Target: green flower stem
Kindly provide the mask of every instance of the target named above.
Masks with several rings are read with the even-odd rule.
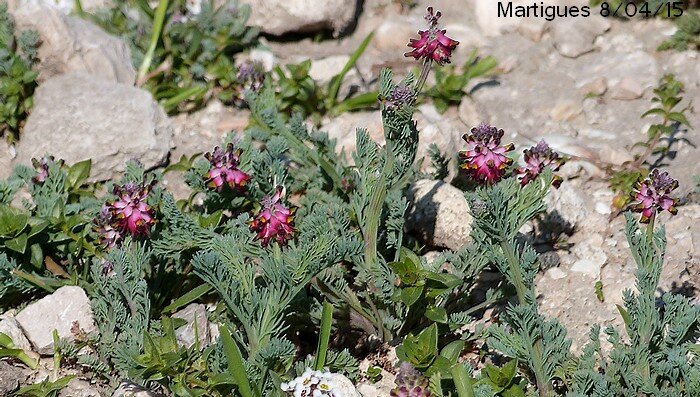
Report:
[[[523,305],[527,305],[530,304],[527,299],[528,288],[525,283],[521,270],[519,261],[516,256],[515,251],[516,248],[503,237],[502,237],[500,245],[503,252],[509,264],[509,271],[514,283],[519,303]]]
[[[364,217],[367,224],[364,231],[365,249],[365,264],[369,270],[373,273],[378,269],[378,257],[377,248],[379,224],[381,219],[381,214],[387,194],[385,175],[383,171],[376,182],[376,187],[371,193],[367,210]]]
[[[149,70],[152,62],[157,45],[160,39],[165,20],[166,13],[169,5],[169,0],[160,0],[154,17],[153,30],[150,42],[149,47],[139,68],[137,79],[139,85],[143,83],[142,79],[145,77]]]
[[[530,302],[527,295],[534,295],[532,290],[530,290],[526,284],[522,274],[519,261],[515,254],[516,246],[502,235],[500,244],[509,264],[509,272],[513,279],[519,303],[522,305],[536,305],[536,302]],[[532,369],[534,374],[537,387],[540,396],[550,396],[553,390],[544,370],[544,363],[542,339],[538,338],[531,348],[529,353],[532,359],[533,367]]]
[[[653,213],[650,219],[646,229],[646,236],[649,243],[656,247],[653,237],[654,233],[654,228],[656,213]]]
[[[424,60],[419,79],[416,85],[416,95],[420,94],[430,72],[432,64],[432,60],[431,59],[428,59]]]

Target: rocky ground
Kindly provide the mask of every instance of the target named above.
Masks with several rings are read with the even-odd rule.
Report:
[[[580,349],[592,324],[620,323],[615,304],[621,303],[623,289],[634,287],[634,266],[623,231],[624,220],[620,217],[609,220],[613,195],[606,182],[605,166],[631,160],[633,143],[644,139],[650,121],[639,116],[651,106],[652,88],[664,73],[673,73],[686,85],[685,100],[700,101],[700,61],[697,51],[659,52],[655,48],[675,31],[671,22],[661,19],[624,21],[597,17],[553,21],[497,19],[492,0],[448,0],[418,1],[416,7],[402,14],[392,0],[360,0],[357,9],[339,0],[327,0],[327,8],[305,9],[301,0],[253,0],[254,20],[266,20],[264,47],[246,55],[264,62],[267,67],[311,58],[314,62],[313,77],[322,82],[340,70],[350,54],[371,30],[377,35],[350,78],[357,86],[371,85],[382,67],[391,66],[399,75],[416,64],[402,56],[407,41],[421,25],[425,7],[430,4],[443,11],[445,28],[461,43],[454,62],[461,65],[473,48],[498,58],[500,74],[494,79],[473,82],[470,96],[441,116],[430,103],[421,106],[417,117],[423,154],[429,143],[436,143],[443,152],[455,153],[462,148],[461,135],[482,120],[500,127],[519,147],[544,139],[561,152],[578,157],[564,167],[565,183],[549,197],[549,223],[558,224],[565,233],[547,254],[550,264],[537,279],[541,306],[547,314],[560,318]],[[19,143],[13,147],[0,142],[0,177],[6,177],[12,166],[48,152],[69,162],[93,158],[93,178],[106,179],[122,171],[125,160],[137,158],[150,167],[212,148],[230,131],[244,129],[248,121],[247,111],[228,108],[215,100],[198,112],[168,117],[147,92],[133,86],[135,73],[126,44],[86,21],[67,15],[72,1],[49,7],[50,0],[9,0],[19,27],[37,29],[42,36],[40,85],[35,97],[35,104]],[[700,276],[700,203],[689,194],[696,189],[693,177],[700,174],[696,143],[700,141],[700,129],[681,131],[687,142],[679,141],[664,168],[681,181],[680,194],[689,198],[679,210],[682,216],[660,218],[667,230],[669,249],[661,289],[695,295]],[[16,313],[7,312],[0,317],[0,330],[14,337],[19,346],[40,353],[51,352],[53,342],[48,329],[58,328],[60,337],[76,337],[76,330],[93,328],[88,299],[79,287],[66,287]],[[456,249],[468,241],[468,207],[461,191],[447,183],[420,181],[412,190],[416,204],[429,195],[431,205],[415,204],[410,225],[433,249]],[[355,127],[365,125],[377,140],[382,136],[379,115],[372,111],[346,114],[322,121],[322,127],[347,150],[353,149]],[[206,324],[206,307],[193,305],[180,314],[192,324],[182,330],[182,343],[192,343],[194,318],[201,317],[199,335],[215,339],[216,329]],[[29,374],[0,362],[0,395],[15,383],[42,379],[46,372]],[[75,380],[61,396],[97,396],[86,380]],[[316,42],[309,34],[320,29],[332,29],[340,38]],[[358,390],[365,396],[377,396],[388,385],[361,385]],[[700,128],[700,111],[689,112],[690,124]],[[595,283],[602,282],[603,302],[596,296]],[[166,181],[172,188],[182,184],[176,175]],[[82,0],[87,8],[104,2]],[[291,33],[295,39],[277,39]]]

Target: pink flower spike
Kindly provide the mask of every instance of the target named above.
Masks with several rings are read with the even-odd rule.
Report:
[[[472,128],[469,134],[465,134],[463,138],[467,143],[468,149],[459,153],[460,157],[463,161],[460,168],[464,168],[471,179],[481,184],[493,184],[499,182],[504,176],[508,168],[512,163],[512,159],[507,157],[507,153],[513,150],[514,146],[512,143],[505,146],[501,145],[501,140],[504,134],[503,130],[489,125],[484,122],[477,127]]]
[[[670,197],[671,192],[678,187],[678,181],[670,177],[667,171],[662,173],[657,169],[654,169],[647,178],[637,183],[632,193],[633,201],[630,208],[635,212],[639,212],[642,214],[640,222],[647,223],[659,212],[666,210],[674,216],[677,212],[676,204],[677,206],[679,199]]]
[[[421,36],[417,39],[411,39],[407,45],[413,49],[403,55],[409,57],[413,57],[418,60],[421,59],[430,61],[434,61],[440,65],[450,62],[451,55],[459,43],[459,42],[448,37],[445,29],[438,29],[438,21],[441,16],[441,12],[434,13],[432,7],[428,7],[425,18],[428,22],[429,26],[429,30],[422,30],[417,33]]]
[[[524,151],[524,158],[525,164],[523,167],[519,167],[516,171],[521,181],[522,186],[526,185],[536,178],[539,174],[543,172],[546,167],[550,167],[554,172],[558,171],[565,161],[558,153],[553,151],[545,141],[541,140],[538,144]],[[552,182],[553,186],[558,188],[561,184],[562,180],[559,176],[555,175]]]
[[[105,203],[98,217],[94,222],[102,244],[109,249],[121,244],[126,235],[130,235],[134,237],[146,237],[150,235],[151,228],[155,223],[156,210],[146,202],[153,184],[144,184],[128,183],[122,186],[115,186],[113,192],[117,199]]]
[[[230,189],[241,193],[246,191],[247,186],[251,179],[249,175],[238,168],[242,151],[234,148],[233,144],[229,143],[225,151],[217,146],[212,153],[205,154],[205,158],[210,161],[211,167],[204,177],[208,186],[216,191],[220,192],[226,187]]]
[[[271,240],[276,240],[280,246],[286,246],[289,240],[293,239],[296,232],[294,225],[294,215],[297,209],[293,207],[287,207],[282,204],[282,200],[285,194],[285,190],[282,186],[278,186],[274,195],[263,198],[261,202],[262,208],[249,223],[250,230],[257,233],[256,239],[261,240],[263,247],[268,246]]]

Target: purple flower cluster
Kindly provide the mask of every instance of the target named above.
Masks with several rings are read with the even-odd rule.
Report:
[[[213,152],[205,154],[205,158],[210,161],[211,167],[204,177],[208,186],[216,191],[221,192],[226,187],[234,191],[244,192],[251,179],[249,175],[238,168],[242,151],[234,148],[233,144],[229,143],[224,151],[218,146],[214,148]]]
[[[468,145],[467,150],[459,152],[460,157],[463,161],[461,167],[465,169],[470,178],[481,184],[493,184],[500,181],[505,175],[508,167],[511,165],[513,160],[506,155],[514,149],[514,144],[502,145],[501,140],[504,134],[504,130],[483,123],[478,126],[471,129],[470,133],[463,136]]]
[[[261,241],[262,246],[268,246],[273,240],[278,242],[281,246],[285,246],[289,240],[293,239],[296,232],[294,225],[294,214],[296,209],[285,206],[282,202],[285,190],[280,185],[272,196],[264,197],[261,202],[262,208],[249,223],[250,230],[256,233],[256,239]],[[239,169],[241,150],[235,148],[230,142],[224,150],[216,146],[212,153],[208,153],[204,156],[210,163],[210,169],[204,176],[207,186],[221,193],[225,188],[234,191],[244,193],[252,178],[249,174]]]
[[[525,165],[518,168],[516,172],[521,180],[521,184],[525,186],[533,180],[548,167],[554,172],[558,171],[565,161],[557,152],[553,151],[545,141],[541,140],[538,144],[524,151],[524,157]],[[552,184],[558,188],[561,184],[562,178],[555,174]]]
[[[260,91],[263,87],[266,76],[261,64],[258,62],[247,61],[239,66],[236,81],[237,84],[234,95],[234,101],[238,106],[242,106],[245,102],[245,92],[249,90],[256,93]]]
[[[282,202],[285,194],[285,189],[281,186],[276,189],[275,195],[264,197],[261,203],[262,208],[249,223],[250,230],[257,233],[256,239],[261,241],[263,246],[268,246],[271,240],[277,241],[281,246],[285,246],[289,240],[293,239],[296,232],[294,225],[294,215],[297,208],[285,206]]]
[[[461,168],[465,169],[471,180],[483,185],[491,185],[497,183],[507,176],[509,167],[513,164],[513,160],[507,154],[515,149],[512,143],[505,145],[501,144],[504,135],[504,131],[488,124],[483,123],[471,129],[469,133],[462,136],[468,145],[467,150],[458,152],[462,161]],[[522,186],[527,185],[540,175],[547,167],[556,172],[564,164],[564,160],[557,152],[553,151],[545,141],[541,140],[538,144],[524,151],[524,165],[513,170],[520,180]],[[552,184],[558,188],[562,181],[561,177],[554,175]]]
[[[153,184],[144,184],[128,183],[122,186],[115,186],[113,192],[117,199],[105,203],[98,217],[95,221],[100,238],[100,242],[109,249],[121,244],[127,235],[139,238],[149,236],[152,227],[155,223],[156,209],[147,203],[148,198]]]
[[[441,15],[439,11],[435,13],[432,7],[428,7],[425,18],[428,22],[430,28],[418,32],[420,39],[411,39],[408,45],[412,50],[404,54],[407,57],[413,57],[418,60],[422,59],[426,61],[434,61],[440,65],[446,63],[450,63],[450,57],[457,46],[459,42],[448,37],[445,29],[438,29],[438,22]]]
[[[632,210],[642,214],[640,222],[644,223],[648,223],[655,217],[657,213],[666,210],[675,215],[677,212],[676,206],[680,199],[671,197],[671,192],[678,188],[678,181],[670,177],[668,172],[661,172],[657,169],[654,169],[647,178],[637,183],[632,194],[634,202],[632,204]]]
[[[389,97],[385,101],[385,109],[389,111],[394,111],[400,108],[411,104],[415,101],[416,95],[412,86],[401,84],[396,86]]]
[[[408,362],[403,362],[400,366],[396,379],[397,387],[390,391],[390,397],[431,397],[431,393],[429,387],[429,380],[418,371]]]

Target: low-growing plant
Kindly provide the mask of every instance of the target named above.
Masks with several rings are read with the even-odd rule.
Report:
[[[246,25],[250,12],[250,7],[233,0],[218,2],[211,0],[202,1],[200,9],[195,11],[188,6],[185,0],[161,0],[155,10],[146,1],[130,0],[116,3],[108,12],[100,12],[89,17],[110,33],[123,37],[130,44],[134,63],[138,68],[137,83],[147,88],[168,112],[186,111],[200,106],[211,98],[218,96],[226,102],[234,102],[246,88],[252,88],[246,76],[241,75],[242,69],[233,64],[233,55],[255,44],[259,30]]]
[[[479,58],[475,49],[471,54],[469,58],[462,67],[449,66],[444,68],[435,70],[435,84],[427,89],[425,93],[427,97],[431,98],[438,112],[444,113],[450,105],[458,105],[461,101],[463,97],[469,95],[467,89],[472,79],[492,75],[497,64],[497,60],[493,56],[488,56],[484,58]]]
[[[69,382],[76,377],[72,375],[71,376],[67,376],[51,381],[48,376],[42,381],[31,385],[25,386],[16,391],[14,395],[18,397],[55,397],[59,396],[60,391],[67,386]]]
[[[643,395],[691,397],[700,394],[700,369],[697,362],[698,308],[683,297],[665,293],[659,306],[656,297],[665,249],[664,229],[656,226],[661,210],[675,214],[679,200],[672,195],[679,184],[666,173],[655,170],[632,187],[630,209],[641,214],[640,223],[628,213],[626,232],[637,267],[637,293],[626,291],[620,312],[625,324],[626,338],[614,328],[605,329],[613,350],[602,352],[598,326],[593,328],[591,342],[580,355],[573,353],[563,325],[539,312],[535,287],[540,257],[520,230],[545,210],[544,197],[563,180],[555,175],[564,160],[543,141],[524,151],[521,165],[513,160],[514,145],[502,142],[505,131],[484,123],[464,134],[465,150],[459,152],[462,170],[472,183],[466,195],[472,216],[472,243],[428,261],[405,232],[409,184],[421,175],[416,157],[420,135],[413,117],[417,99],[433,65],[447,63],[458,44],[437,26],[440,13],[428,8],[429,28],[409,43],[409,55],[423,62],[422,74],[395,81],[391,70],[381,71],[379,98],[385,144],[374,143],[368,131],[358,127],[352,164],[337,154],[335,144],[326,134],[308,128],[303,115],[280,113],[277,93],[269,82],[245,97],[251,112],[251,125],[202,156],[185,157],[165,171],[183,170],[192,195],[180,201],[160,186],[160,171],[147,172],[135,162],[129,163],[123,179],[103,185],[89,184],[90,162],[69,166],[49,158],[36,162],[35,169],[19,166],[9,180],[0,183],[0,272],[3,303],[68,283],[82,285],[90,296],[98,332],[69,341],[54,340],[55,383],[48,381],[20,390],[27,395],[55,395],[70,379],[56,376],[63,362],[78,365],[114,386],[126,378],[150,388],[178,396],[284,397],[289,395],[339,397],[334,393],[338,376],[357,377],[358,355],[394,343],[401,364],[392,396],[518,397],[528,395],[618,397]],[[196,333],[194,346],[183,346],[175,334],[184,322],[172,313],[193,302],[208,303],[208,321],[216,324],[221,336],[206,347]],[[649,113],[665,116],[647,147],[657,148],[671,121],[682,123],[677,109],[680,87],[671,79],[657,93],[661,107]],[[514,298],[494,314],[491,327],[467,328],[472,315],[512,294]],[[485,268],[498,269],[504,279],[483,296],[477,290],[479,276]],[[25,187],[31,196],[21,208],[16,205],[15,194]],[[464,355],[476,348],[480,356],[472,362]]]
[[[94,215],[99,209],[99,204],[94,194],[95,187],[86,183],[91,167],[90,161],[79,162],[70,167],[50,157],[45,157],[40,160],[34,160],[34,168],[21,165],[17,166],[12,176],[6,181],[0,181],[0,263],[4,285],[0,289],[3,305],[11,305],[18,294],[40,289],[50,292],[63,285],[76,283],[84,269],[81,263],[98,253],[91,235],[91,223]],[[20,207],[12,203],[19,189],[28,189],[30,199],[24,199]]]
[[[469,196],[474,222],[472,235],[480,252],[486,254],[488,262],[494,264],[514,288],[517,299],[500,317],[501,325],[494,325],[487,330],[489,347],[521,363],[520,372],[529,385],[513,381],[513,368],[499,370],[486,366],[478,377],[467,382],[468,390],[460,391],[453,385],[459,396],[498,396],[506,387],[513,390],[502,395],[524,395],[526,389],[543,397],[561,394],[576,396],[613,396],[646,395],[691,396],[698,392],[700,369],[697,365],[695,344],[698,339],[698,306],[691,304],[687,298],[669,293],[662,295],[663,305],[659,306],[656,296],[665,252],[664,229],[654,227],[658,212],[666,210],[674,214],[678,199],[671,197],[678,182],[655,169],[648,178],[635,184],[633,210],[642,214],[639,221],[628,211],[626,232],[633,256],[637,264],[637,293],[628,290],[624,294],[624,306],[617,306],[625,324],[627,337],[623,338],[618,330],[610,326],[604,330],[613,349],[607,355],[602,352],[599,339],[600,327],[594,326],[591,332],[591,342],[579,357],[573,354],[564,328],[555,320],[545,318],[538,310],[533,280],[538,270],[537,255],[533,248],[517,237],[523,224],[544,210],[543,199],[553,178],[550,170],[546,171],[524,187],[515,177],[481,188]],[[400,359],[423,371],[430,379],[430,393],[421,396],[444,395],[445,376],[434,377],[436,372],[442,374],[447,371],[434,364],[440,346],[434,329],[428,328],[416,337],[407,337],[397,352]],[[492,163],[485,166],[496,172],[488,175],[500,175],[499,168]],[[644,230],[639,227],[640,222],[647,225]],[[506,370],[508,376],[495,373]]]
[[[0,358],[14,358],[20,361],[25,365],[31,369],[35,369],[38,364],[38,360],[32,357],[26,352],[22,349],[16,346],[11,338],[7,335],[1,332],[0,333]]]
[[[4,135],[7,140],[11,142],[17,140],[33,103],[33,94],[37,84],[38,71],[32,69],[37,61],[37,49],[39,42],[38,32],[32,30],[16,31],[13,17],[8,11],[7,3],[1,3],[0,8],[0,135]]]
[[[690,10],[674,21],[677,27],[677,31],[668,39],[659,45],[658,49],[662,51],[667,50],[685,51],[700,48],[700,11]]]
[[[622,164],[621,169],[611,171],[610,185],[616,194],[612,205],[616,211],[615,216],[624,210],[632,200],[632,191],[635,183],[647,176],[651,169],[662,165],[674,143],[687,139],[682,134],[682,127],[692,128],[686,115],[692,108],[692,103],[687,104],[684,108],[679,108],[683,100],[682,94],[685,85],[670,74],[661,78],[658,85],[654,90],[655,96],[652,100],[655,106],[643,114],[641,118],[654,117],[660,120],[648,128],[646,140],[635,143],[633,147],[639,147],[644,150],[640,153],[635,154],[633,161]]]
[[[309,74],[311,68],[312,60],[307,60],[296,65],[292,64],[283,67],[277,66],[274,71],[276,78],[276,89],[280,110],[290,113],[298,112],[306,116],[312,116],[317,119],[326,114],[337,115],[343,112],[361,109],[376,106],[378,92],[368,92],[355,95],[350,94],[344,98],[340,98],[340,89],[346,76],[354,67],[372,40],[374,33],[370,33],[350,57],[342,69],[337,75],[333,76],[325,87],[318,85]]]

